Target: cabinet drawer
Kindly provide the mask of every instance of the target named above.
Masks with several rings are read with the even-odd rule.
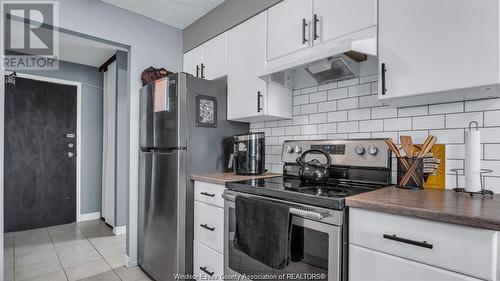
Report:
[[[209,276],[217,276],[223,274],[223,255],[214,251],[211,249],[201,244],[194,240],[193,252],[194,256],[193,265],[193,273],[198,276],[204,274],[205,278],[198,278],[198,280],[208,280],[206,277]]]
[[[223,252],[223,239],[224,235],[223,231],[224,225],[224,209],[213,206],[208,204],[195,201],[194,204],[194,240],[195,240],[221,253]]]
[[[400,258],[394,256],[371,250],[353,245],[349,245],[349,281],[402,281],[449,281],[480,280],[468,276],[445,270],[419,263]]]
[[[497,233],[493,231],[450,224],[402,216],[351,208],[349,222],[349,243],[438,267],[489,280],[495,280],[496,276],[497,244]]]
[[[225,187],[224,185],[221,185],[196,181],[195,180],[194,189],[194,199],[198,201],[203,202],[217,206],[223,208],[224,206],[224,201],[222,197]]]

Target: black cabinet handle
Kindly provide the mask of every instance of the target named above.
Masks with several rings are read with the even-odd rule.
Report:
[[[262,95],[260,91],[258,91],[257,94],[258,94],[257,97],[257,112],[261,112],[262,110],[261,103]]]
[[[428,243],[425,241],[422,242],[408,239],[399,237],[398,238],[395,234],[391,235],[385,234],[384,233],[383,238],[394,241],[408,244],[425,248],[429,249],[433,249],[433,245]]]
[[[314,24],[313,27],[313,40],[315,40],[319,38],[318,31],[317,33],[317,29],[318,25],[317,27],[319,20],[317,14],[314,14],[313,19]]]
[[[215,227],[210,227],[206,224],[200,224],[200,226],[210,231],[214,231],[215,229]]]
[[[201,64],[201,77],[199,78],[203,78],[201,79],[205,78],[204,69],[205,69],[205,65],[202,63]]]
[[[199,194],[204,195],[210,197],[214,197],[215,195],[215,194],[204,192],[202,192]]]
[[[381,66],[381,89],[382,93],[380,94],[385,95],[386,93],[386,89],[385,76],[387,69],[386,71],[385,63],[382,63]]]
[[[200,69],[199,65],[196,65],[196,77],[199,77],[199,69],[200,71],[199,67]]]
[[[302,19],[302,44],[305,44],[308,40],[306,38],[306,27],[309,25],[306,23],[306,19]]]
[[[207,267],[200,267],[200,271],[201,270],[207,274],[207,275],[212,276],[214,275],[214,272],[211,272],[207,270]]]

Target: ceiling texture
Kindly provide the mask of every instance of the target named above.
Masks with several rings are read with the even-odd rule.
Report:
[[[121,8],[123,8],[161,22],[182,30],[208,12],[220,4],[224,2],[224,0],[150,0],[146,1],[142,0],[101,0]]]

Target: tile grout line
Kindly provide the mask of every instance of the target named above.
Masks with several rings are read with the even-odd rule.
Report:
[[[65,274],[66,280],[70,281],[69,280],[69,279],[65,269],[59,256],[59,254],[56,248],[52,238],[49,231],[48,232],[48,228],[46,228],[47,233],[51,242],[57,257],[62,269],[64,274]]]

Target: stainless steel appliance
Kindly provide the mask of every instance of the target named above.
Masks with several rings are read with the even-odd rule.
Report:
[[[265,274],[274,276],[284,274],[284,280],[327,280],[332,281],[347,280],[347,215],[348,211],[345,207],[345,197],[389,186],[391,174],[391,154],[382,139],[364,139],[357,140],[285,141],[282,149],[283,176],[270,178],[235,182],[226,184],[228,188],[223,195],[225,202],[225,217],[224,266],[225,274],[258,275],[260,279]],[[290,206],[292,221],[290,255],[302,257],[297,261],[291,262],[289,266],[281,270],[272,269],[242,253],[233,246],[233,240],[236,227],[235,205],[234,201],[237,196],[251,196],[273,201]],[[302,166],[297,163],[297,159],[309,150],[321,150],[331,157],[327,182],[308,181],[301,179]],[[303,161],[307,162],[325,155],[308,153]],[[300,236],[299,243],[295,243],[293,237]]]
[[[257,175],[263,173],[265,170],[265,159],[264,155],[265,151],[265,135],[262,131],[257,133],[251,133],[240,135],[234,136],[234,169],[236,174],[241,175]]]
[[[192,173],[200,173],[223,172],[227,166],[227,157],[232,149],[232,136],[248,131],[248,124],[226,121],[226,85],[221,82],[203,80],[184,73],[177,73],[149,84],[140,90],[140,160],[138,258],[139,265],[150,275],[157,280],[174,280],[174,273],[192,273],[193,217],[193,184],[189,178]]]

